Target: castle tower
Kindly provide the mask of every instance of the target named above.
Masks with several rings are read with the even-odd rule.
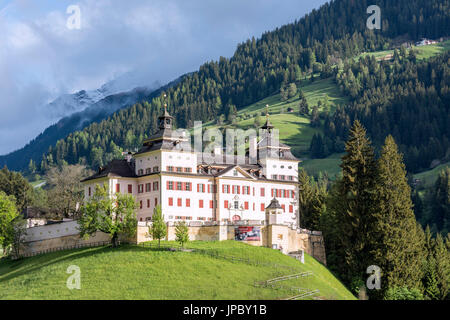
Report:
[[[280,220],[281,214],[283,214],[283,210],[278,200],[274,197],[270,203],[265,209],[266,219],[266,224],[268,225],[275,224],[279,224],[282,222],[278,220]]]
[[[158,117],[159,123],[159,129],[163,129],[161,130],[167,129],[171,130],[172,129],[173,121],[173,117],[168,113],[167,108],[167,103],[164,103],[164,113],[160,116]],[[163,96],[166,97],[166,95]]]

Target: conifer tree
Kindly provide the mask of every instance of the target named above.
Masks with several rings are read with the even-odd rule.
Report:
[[[284,84],[280,89],[280,97],[281,101],[285,101],[288,100],[288,91],[289,90],[285,89]]]
[[[305,97],[301,97],[300,99],[299,106],[299,114],[302,115],[308,115],[309,113],[309,106]]]
[[[294,97],[297,93],[297,87],[295,83],[290,83],[288,89],[288,97],[290,98]]]
[[[411,191],[407,181],[405,166],[402,155],[398,152],[398,148],[392,136],[388,135],[385,141],[378,164],[378,177],[376,185],[377,207],[374,213],[375,223],[375,229],[369,240],[372,241],[373,255],[373,263],[381,268],[382,274],[381,291],[374,294],[380,298],[384,295],[388,288],[399,287],[417,288],[422,277],[420,265],[422,259],[423,245],[416,231],[417,225],[412,207]]]
[[[300,221],[302,227],[307,228],[308,222],[308,214],[309,204],[313,196],[313,191],[311,185],[311,180],[306,171],[302,169],[299,174],[299,196],[298,194],[299,199],[299,203]]]
[[[438,228],[445,232],[450,231],[450,167],[448,167],[440,172],[438,178],[435,183],[431,196],[431,209],[434,220]]]
[[[374,151],[362,125],[356,120],[351,128],[346,146],[346,153],[342,159],[342,179],[337,181],[336,186],[332,189],[327,207],[330,215],[327,219],[335,225],[328,224],[326,233],[330,234],[335,250],[337,269],[343,280],[348,284],[355,281],[359,283],[366,277],[365,273],[368,266],[373,264],[372,258],[370,254],[373,248],[370,240],[374,233],[374,214],[375,208],[376,163],[374,157]],[[329,228],[338,229],[338,233],[331,232]],[[324,241],[327,242],[327,236]]]
[[[449,293],[450,279],[450,255],[445,243],[441,235],[442,234],[437,234],[436,238],[433,252],[436,263],[436,275],[438,287],[439,292],[437,298],[443,300],[447,298]]]

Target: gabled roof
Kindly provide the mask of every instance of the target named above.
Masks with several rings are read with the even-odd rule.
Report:
[[[128,177],[132,178],[136,177],[132,163],[127,161],[126,159],[114,159],[105,167],[99,168],[98,172],[91,176],[87,178],[80,181],[83,182],[100,178],[109,177]]]
[[[215,175],[217,177],[223,176],[225,174],[229,172],[234,169],[235,169],[243,175],[248,178],[254,179],[255,180],[257,178],[251,175],[239,166],[237,165],[232,165],[222,170]]]

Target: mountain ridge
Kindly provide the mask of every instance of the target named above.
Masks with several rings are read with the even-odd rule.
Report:
[[[115,112],[143,100],[150,99],[155,95],[159,94],[162,90],[174,85],[184,77],[184,75],[180,77],[164,86],[155,89],[146,87],[137,87],[131,90],[108,95],[86,106],[83,110],[79,110],[61,118],[55,123],[47,128],[23,147],[16,150],[0,156],[0,167],[6,166],[11,169],[18,170],[25,168],[31,159],[36,163],[40,162],[41,150],[45,150],[58,141],[74,131],[81,130],[93,123],[102,121]],[[85,97],[90,95],[86,90],[81,90],[73,94],[63,95],[45,107],[48,107],[57,100],[64,96],[74,97],[79,96]],[[26,156],[26,161],[22,160]]]
[[[203,64],[197,71],[185,76],[177,85],[169,88],[166,92],[169,111],[174,117],[177,126],[190,128],[195,120],[207,121],[218,118],[222,113],[227,117],[242,108],[278,91],[282,85],[293,82],[309,73],[325,70],[331,77],[336,72],[330,67],[336,61],[341,63],[350,57],[366,52],[388,49],[392,43],[392,39],[400,35],[408,34],[410,38],[444,36],[448,34],[438,34],[440,29],[448,33],[450,22],[450,16],[445,9],[446,5],[437,0],[427,1],[421,0],[377,1],[385,17],[396,17],[386,30],[367,30],[365,24],[367,17],[365,10],[370,3],[365,1],[336,0],[326,4],[295,22],[265,33],[258,40],[252,39],[238,45],[234,55],[229,59],[221,57],[218,61]],[[63,160],[70,163],[78,163],[84,157],[87,165],[94,167],[108,161],[116,147],[132,150],[140,145],[142,137],[151,133],[152,129],[156,128],[156,120],[162,105],[162,97],[157,95],[140,105],[134,105],[130,108],[119,110],[97,125],[93,125],[72,133],[43,152],[44,167],[53,162],[59,163]],[[419,23],[415,17],[416,12],[423,12]],[[24,168],[22,160],[22,166],[16,166],[19,170]],[[50,156],[52,161],[44,160]]]

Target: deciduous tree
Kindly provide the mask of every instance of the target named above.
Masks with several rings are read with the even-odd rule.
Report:
[[[135,198],[132,195],[116,193],[113,197],[108,194],[108,187],[106,184],[102,186],[97,185],[92,197],[86,201],[81,210],[81,214],[78,221],[80,233],[80,236],[86,239],[99,231],[109,234],[111,238],[112,247],[117,247],[119,235],[123,235],[127,237],[132,237],[136,234],[137,226],[136,212],[135,211],[137,207]]]
[[[152,223],[150,227],[149,225],[149,233],[152,237],[154,239],[158,239],[158,247],[160,247],[160,243],[163,238],[167,235],[167,226],[164,220],[164,215],[162,214],[162,210],[160,205],[157,205],[154,209],[152,219]]]
[[[184,246],[189,240],[189,232],[187,224],[183,221],[181,221],[177,223],[175,232],[176,236],[176,241],[180,243],[183,248],[184,248]]]

